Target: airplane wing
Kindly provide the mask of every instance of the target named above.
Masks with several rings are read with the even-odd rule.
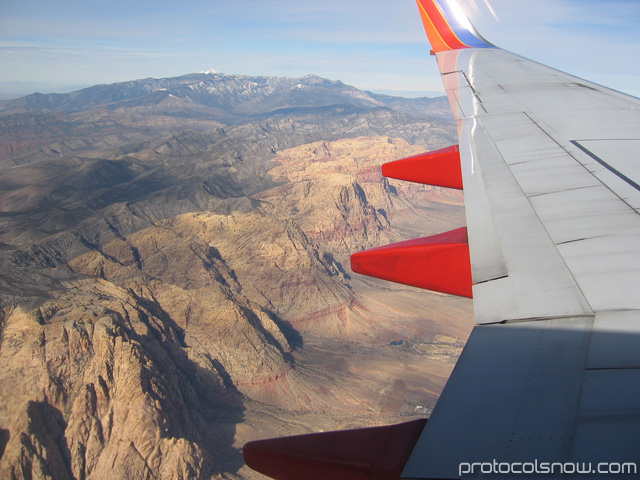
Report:
[[[454,0],[417,0],[418,7],[458,124],[459,146],[385,165],[386,176],[464,189],[467,228],[354,254],[351,261],[354,271],[448,293],[473,297],[477,324],[429,420],[399,438],[419,438],[384,468],[380,466],[394,432],[368,446],[356,461],[345,453],[339,461],[329,447],[321,451],[316,442],[337,445],[315,435],[310,447],[296,458],[324,458],[336,473],[359,464],[359,475],[332,473],[336,478],[406,478],[411,479],[506,478],[512,475],[589,478],[637,478],[640,449],[640,100],[545,66],[493,46],[478,34]],[[273,444],[255,442],[244,451],[250,465],[255,451],[274,459]],[[285,460],[297,447],[276,458],[290,474]],[[299,472],[275,478],[315,478]]]

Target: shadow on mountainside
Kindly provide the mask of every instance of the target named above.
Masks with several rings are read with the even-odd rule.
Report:
[[[0,424],[0,477],[19,471],[29,477],[41,473],[62,479],[97,477],[131,478],[167,477],[209,478],[214,475],[237,472],[244,464],[241,453],[234,445],[237,424],[244,420],[244,400],[221,363],[204,357],[185,345],[183,331],[154,301],[133,296],[134,301],[108,296],[104,291],[88,300],[93,307],[93,312],[86,305],[44,304],[40,325],[30,320],[24,325],[25,314],[8,315],[0,357],[3,368],[3,384],[0,399],[6,414]],[[18,397],[12,396],[14,392],[24,391],[25,362],[45,375],[42,386]],[[28,360],[23,357],[26,351],[33,357]]]

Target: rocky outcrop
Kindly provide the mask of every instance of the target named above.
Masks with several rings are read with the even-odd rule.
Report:
[[[429,412],[469,331],[470,303],[358,277],[349,270],[348,255],[360,249],[458,227],[464,221],[461,195],[444,190],[384,180],[379,173],[379,164],[451,142],[452,126],[406,115],[418,107],[313,77],[295,80],[217,77],[204,74],[173,81],[148,81],[101,87],[63,97],[33,97],[11,105],[22,112],[0,117],[5,123],[0,170],[0,478],[123,478],[255,478],[243,468],[239,447],[246,441],[260,437],[393,422]],[[178,125],[195,129],[168,133]],[[223,117],[237,123],[220,126]]]
[[[213,439],[206,427],[211,416],[226,410],[240,416],[239,406],[225,390],[223,377],[211,368],[203,368],[183,349],[183,332],[149,299],[146,291],[127,291],[102,280],[85,280],[69,285],[66,293],[43,304],[37,311],[26,311],[18,307],[7,313],[0,356],[2,385],[11,385],[11,392],[3,388],[0,417],[9,437],[0,464],[2,478],[143,478],[161,473],[161,478],[188,478],[184,474],[208,475],[220,468],[217,450],[208,446]]]
[[[373,350],[342,368],[345,353],[335,339],[347,339],[350,346],[390,340],[416,331],[404,320],[400,326],[391,323],[408,314],[407,307],[371,303],[377,288],[356,288],[344,260],[347,250],[369,246],[398,236],[393,227],[397,220],[421,213],[419,197],[424,204],[433,191],[420,187],[402,199],[396,192],[403,187],[381,182],[375,166],[384,161],[415,153],[417,148],[397,139],[371,137],[331,142],[319,142],[284,151],[274,158],[273,187],[224,214],[204,210],[179,214],[127,233],[127,228],[117,228],[100,242],[85,242],[85,251],[66,261],[57,260],[47,266],[74,278],[48,293],[52,297],[33,309],[18,306],[6,309],[0,356],[2,384],[18,387],[1,393],[0,427],[7,438],[0,466],[8,477],[27,470],[45,478],[100,478],[115,474],[135,478],[204,478],[239,468],[239,452],[232,446],[259,433],[242,427],[246,398],[283,408],[270,425],[277,425],[294,412],[323,412],[333,419],[365,414],[360,423],[374,422],[368,411],[393,416],[434,400],[442,367],[423,366],[421,376],[402,379],[402,392],[378,375],[387,368],[380,363],[371,371],[371,359],[402,353]],[[314,352],[320,337],[333,342],[335,351],[330,357]],[[304,347],[297,331],[305,332],[314,347]],[[458,327],[436,330],[460,334]],[[313,429],[315,418],[304,428]]]
[[[132,142],[149,140],[187,129],[200,131],[270,119],[278,116],[289,118],[313,118],[317,125],[321,119],[361,115],[369,113],[410,116],[421,123],[432,122],[434,132],[451,119],[448,104],[444,98],[403,99],[364,92],[338,81],[333,81],[310,75],[300,78],[230,75],[219,73],[200,73],[171,78],[156,79],[150,78],[107,85],[99,85],[66,94],[34,94],[22,98],[0,102],[0,169],[70,155],[82,155],[92,150],[126,145]],[[387,122],[390,127],[397,122]]]
[[[359,250],[398,240],[407,233],[399,229],[390,227],[395,217],[402,216],[405,222],[413,218],[418,225],[424,222],[424,213],[419,211],[421,206],[438,203],[445,198],[453,204],[462,205],[462,194],[435,187],[416,185],[383,178],[380,167],[383,163],[415,155],[424,151],[423,147],[411,145],[405,140],[383,136],[340,140],[331,142],[321,141],[283,150],[272,160],[277,166],[268,172],[283,186],[262,192],[258,197],[274,204],[287,216],[295,220],[307,235],[317,241],[334,254],[338,253],[343,258]]]

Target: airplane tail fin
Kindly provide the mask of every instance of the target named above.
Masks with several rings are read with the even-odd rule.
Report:
[[[494,46],[484,39],[475,29],[456,0],[416,0],[428,38],[434,52],[467,48],[489,48]]]

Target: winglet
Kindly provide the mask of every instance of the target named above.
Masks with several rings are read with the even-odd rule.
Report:
[[[474,28],[461,8],[455,0],[417,0],[418,6],[427,35],[433,51],[437,52],[467,48],[490,48],[494,46],[486,41]]]

